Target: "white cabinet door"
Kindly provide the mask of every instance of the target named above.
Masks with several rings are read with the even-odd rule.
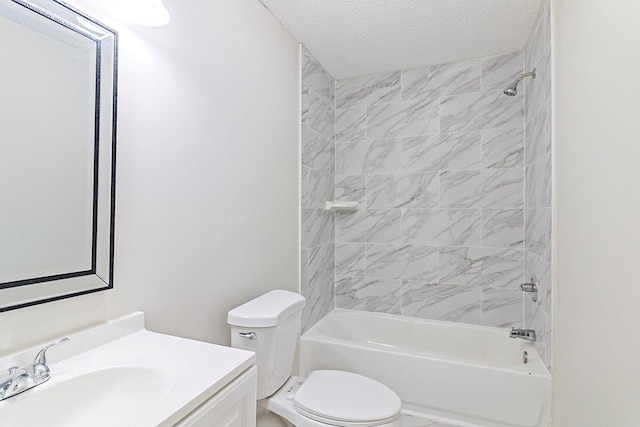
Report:
[[[256,367],[253,366],[238,377],[177,424],[178,427],[256,427]]]

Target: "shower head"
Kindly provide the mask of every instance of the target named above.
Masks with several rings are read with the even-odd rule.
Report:
[[[505,95],[509,96],[513,96],[517,95],[517,87],[519,83],[523,78],[527,77],[531,77],[535,79],[536,75],[536,70],[534,67],[533,71],[526,73],[521,73],[513,83],[506,88],[503,92]]]
[[[508,96],[513,96],[517,95],[517,86],[519,82],[519,80],[517,80],[513,83],[503,91],[504,94]]]

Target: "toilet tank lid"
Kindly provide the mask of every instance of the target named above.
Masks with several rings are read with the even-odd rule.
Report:
[[[305,300],[303,296],[297,293],[283,290],[274,290],[247,302],[229,311],[227,319],[227,323],[232,326],[249,327],[271,327],[279,325],[285,318],[305,307]]]

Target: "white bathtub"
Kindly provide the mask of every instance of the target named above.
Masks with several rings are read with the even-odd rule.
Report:
[[[402,400],[404,409],[410,413],[422,413],[488,427],[547,427],[550,422],[551,377],[532,344],[523,340],[509,338],[508,329],[494,328],[449,322],[418,319],[392,315],[335,309],[301,337],[300,366],[302,376],[315,369],[338,369],[358,373],[380,381],[394,390]],[[523,353],[527,351],[527,363],[523,363]]]

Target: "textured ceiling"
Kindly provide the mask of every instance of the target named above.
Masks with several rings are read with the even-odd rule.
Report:
[[[542,0],[260,0],[336,79],[392,70],[436,64],[499,54],[523,49]]]

